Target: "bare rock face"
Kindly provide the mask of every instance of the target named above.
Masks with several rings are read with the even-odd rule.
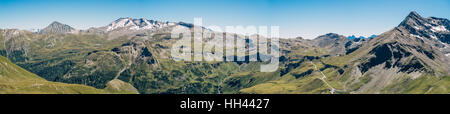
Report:
[[[114,48],[111,51],[115,53],[126,61],[127,61],[129,65],[133,64],[134,63],[140,63],[155,64],[157,63],[156,59],[154,59],[153,55],[149,47],[147,47],[143,41],[132,41],[122,44],[122,46]]]
[[[322,48],[329,50],[329,54],[332,55],[344,55],[346,52],[346,48],[348,44],[349,40],[347,37],[337,34],[333,33],[329,33],[325,35],[323,35],[318,37],[313,40],[314,44],[319,47]]]
[[[70,26],[65,24],[60,23],[60,22],[55,21],[49,25],[45,28],[40,31],[41,34],[51,34],[49,33],[57,34],[61,34],[75,32],[76,30]]]
[[[441,28],[439,32],[432,27],[443,26],[448,26],[446,20],[434,18],[428,18],[426,19],[419,16],[416,12],[411,12],[399,26],[378,36],[361,47],[358,52],[363,55],[362,57],[355,59],[354,63],[360,71],[357,73],[351,73],[354,75],[360,75],[370,77],[370,80],[356,92],[369,93],[379,93],[389,85],[392,85],[399,80],[413,80],[423,76],[431,75],[434,76],[441,77],[450,75],[449,60],[446,56],[447,52],[442,49],[448,46],[444,39],[448,39],[449,37],[445,35],[449,32]]]
[[[411,12],[405,19],[405,20],[397,27],[406,29],[409,33],[409,35],[424,40],[427,44],[432,45],[438,48],[446,54],[450,53],[450,47],[449,49],[450,39],[450,21],[447,19],[434,17],[424,18],[415,12]]]
[[[358,65],[362,73],[368,72],[371,68],[381,64],[383,64],[385,69],[399,68],[398,72],[410,73],[413,72],[425,72],[433,74],[440,75],[447,73],[449,71],[447,62],[448,60],[442,52],[437,49],[439,48],[429,45],[422,40],[408,35],[408,31],[401,27],[392,30],[382,35],[374,41],[368,44],[370,47],[364,49],[370,49],[368,55],[364,57],[362,64]]]
[[[346,37],[338,34],[333,33],[329,33],[318,37],[315,39],[314,40],[317,46],[318,45],[320,47],[326,47],[332,45],[338,44],[340,41],[344,41],[344,42],[348,40]]]
[[[435,18],[423,18],[415,12],[411,12],[399,26],[379,36],[374,40],[367,44],[367,49],[371,50],[366,57],[366,61],[361,64],[360,68],[362,72],[367,72],[370,68],[380,64],[385,64],[386,69],[399,67],[399,72],[404,72],[409,73],[418,71],[422,71],[430,73],[446,73],[450,70],[449,68],[448,59],[445,55],[447,52],[442,49],[448,46],[448,43],[442,42],[450,38],[450,37],[444,35],[449,33],[449,31],[444,29],[448,27],[448,20]],[[437,26],[446,26],[440,32],[432,29]]]
[[[28,55],[30,51],[30,42],[28,41],[32,40],[28,37],[26,36],[30,34],[30,32],[24,30],[10,29],[6,29],[1,32],[0,41],[1,42],[0,47],[0,55],[7,57],[12,61],[15,62],[25,62],[29,60]]]

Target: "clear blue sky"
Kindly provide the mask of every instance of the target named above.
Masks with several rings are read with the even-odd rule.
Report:
[[[193,17],[202,17],[204,25],[217,25],[222,27],[227,26],[242,25],[269,26],[273,25],[280,26],[280,32],[283,37],[292,37],[301,36],[307,38],[313,38],[317,36],[332,32],[344,35],[360,35],[367,36],[384,32],[398,25],[410,11],[416,11],[424,17],[433,16],[437,17],[450,18],[450,0],[0,0],[0,28],[17,28],[22,29],[43,28],[53,21],[58,21],[79,29],[104,26],[121,17],[143,18],[156,20],[177,22],[181,21],[188,22],[193,22]]]

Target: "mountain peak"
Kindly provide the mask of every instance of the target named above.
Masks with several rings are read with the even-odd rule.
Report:
[[[133,20],[133,18],[129,17],[122,17],[115,20],[115,21],[128,20]]]
[[[57,21],[53,21],[50,25],[65,25]]]
[[[144,18],[134,18],[127,17],[123,18],[120,18],[111,23],[105,27],[106,29],[106,31],[121,30],[149,30],[157,28],[160,28],[172,25],[176,24],[175,23],[163,22],[151,20],[148,20]]]
[[[61,23],[57,21],[54,21],[45,28],[40,31],[41,34],[53,33],[60,34],[71,32],[73,32],[75,29],[68,25],[64,24]]]
[[[416,12],[415,11],[411,11],[413,12],[410,12],[406,18],[399,24],[399,28],[401,26],[419,26],[423,25],[424,21],[426,20]]]
[[[448,40],[448,35],[446,35],[450,33],[450,22],[448,19],[442,18],[432,17],[426,18],[422,17],[418,14],[415,12],[411,12],[399,25],[398,27],[405,29],[412,35],[418,38],[426,38],[432,40],[439,40],[440,42],[449,44],[450,40]],[[436,43],[439,45],[442,43]]]
[[[415,11],[413,11],[409,13],[407,17],[420,17],[421,19],[421,16]]]
[[[319,36],[320,37],[333,38],[340,38],[341,36],[341,35],[334,33],[327,33],[327,34]]]

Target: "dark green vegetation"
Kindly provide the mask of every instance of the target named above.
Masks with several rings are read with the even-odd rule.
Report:
[[[68,84],[56,82],[51,82],[47,81],[36,75],[25,70],[25,69],[21,68],[5,58],[5,57],[0,56],[0,94],[7,94],[11,93],[18,94],[97,94],[120,93],[134,93],[131,91],[112,91],[115,90],[111,88],[103,89],[98,89],[91,87],[83,85],[77,84]]]

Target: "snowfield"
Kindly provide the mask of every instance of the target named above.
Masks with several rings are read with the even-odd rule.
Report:
[[[444,26],[440,25],[441,26],[434,26],[430,29],[434,32],[448,32],[448,31]]]

